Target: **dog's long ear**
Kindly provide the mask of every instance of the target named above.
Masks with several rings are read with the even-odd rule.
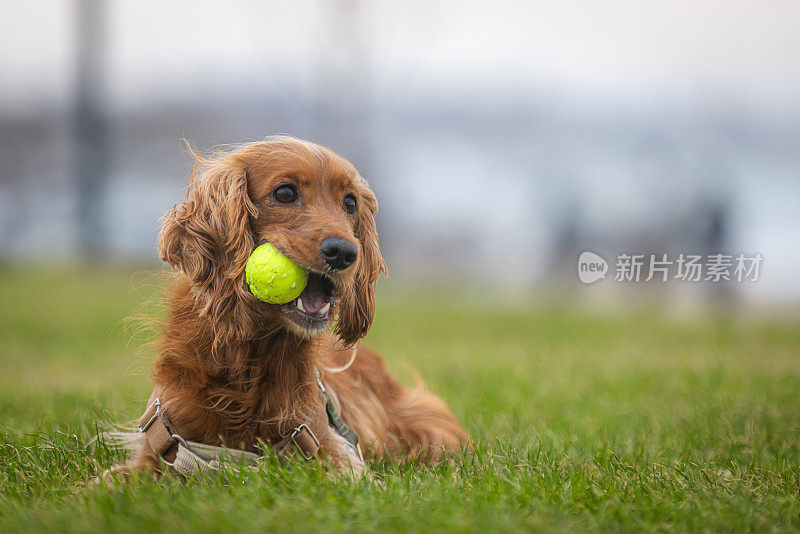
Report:
[[[347,345],[351,345],[367,334],[372,322],[375,310],[374,293],[374,285],[380,273],[387,273],[386,265],[381,255],[374,217],[378,207],[377,200],[367,184],[363,180],[359,186],[358,211],[356,216],[355,233],[360,242],[360,250],[354,284],[352,288],[345,292],[338,306],[336,332]]]
[[[257,209],[247,194],[247,176],[245,163],[233,154],[225,154],[218,157],[198,160],[191,173],[191,183],[185,201],[177,205],[163,217],[158,243],[160,257],[189,278],[192,293],[201,301],[203,313],[213,315],[214,323],[226,319],[232,334],[248,332],[251,325],[244,302],[249,298],[243,279],[246,262],[254,247],[250,218],[257,216]]]

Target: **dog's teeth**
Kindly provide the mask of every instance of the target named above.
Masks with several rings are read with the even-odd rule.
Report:
[[[330,308],[330,303],[327,303],[319,310],[318,315],[323,316],[327,314]]]
[[[304,311],[302,300],[298,297],[296,301],[296,306],[299,310]]]

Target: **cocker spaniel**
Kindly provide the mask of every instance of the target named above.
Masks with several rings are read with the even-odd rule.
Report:
[[[374,218],[378,207],[374,194],[352,164],[328,149],[293,137],[276,136],[208,156],[197,156],[186,199],[164,215],[158,243],[160,257],[176,270],[154,372],[154,388],[133,443],[130,461],[115,471],[152,470],[157,474],[174,461],[180,444],[190,442],[255,452],[261,442],[284,451],[290,443],[305,458],[320,457],[336,468],[358,474],[363,471],[363,458],[400,457],[423,463],[438,462],[451,453],[472,448],[469,438],[443,401],[421,387],[409,390],[390,374],[378,353],[356,342],[370,329],[374,312],[374,283],[386,269],[379,247]],[[245,281],[245,265],[254,248],[267,241],[309,273],[308,285],[297,299],[284,305],[268,304],[252,296]]]

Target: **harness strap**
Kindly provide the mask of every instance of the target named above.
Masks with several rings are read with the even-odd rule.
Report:
[[[185,475],[196,472],[207,474],[217,470],[221,462],[226,461],[235,469],[236,464],[249,468],[255,468],[262,457],[250,452],[213,446],[192,442],[179,441],[175,460],[169,465],[176,471]]]
[[[165,462],[175,471],[183,475],[188,475],[196,472],[207,474],[218,470],[221,463],[225,463],[235,471],[237,464],[246,468],[255,469],[263,457],[251,452],[208,445],[196,442],[189,442],[179,439],[175,460],[171,463]],[[305,440],[313,439],[313,435],[307,430],[296,434],[292,441],[286,441],[285,445],[281,448],[274,446],[278,451],[279,458],[284,459],[289,455],[294,453],[295,449],[288,446],[295,441],[309,444],[302,447],[312,446]],[[303,448],[298,444],[296,449],[307,460],[314,457],[306,457]],[[314,443],[318,451],[318,445],[314,439]],[[301,438],[297,436],[306,436]]]
[[[298,451],[305,460],[311,460],[318,454],[320,447],[319,442],[314,434],[306,424],[302,424],[291,431],[289,436],[271,446],[277,450],[279,458],[285,457]]]
[[[160,398],[156,398],[141,417],[139,424],[139,431],[144,433],[148,443],[157,456],[163,458],[168,465],[181,474],[187,474],[198,471],[205,472],[216,469],[220,461],[227,460],[254,466],[261,457],[251,452],[214,446],[195,442],[188,442],[179,435],[172,432]],[[318,454],[320,447],[318,440],[305,423],[292,430],[290,434],[272,445],[281,461],[298,454],[305,460],[311,460]],[[177,445],[175,460],[169,463],[164,457]]]
[[[144,432],[147,440],[151,448],[157,455],[162,456],[175,444],[176,439],[172,436],[160,398],[156,398],[152,404],[146,409],[139,422],[139,432]]]
[[[341,436],[347,440],[354,449],[358,450],[361,457],[360,449],[358,444],[359,440],[358,435],[344,423],[335,407],[332,398],[325,388],[318,373],[317,382],[326,400],[326,412],[328,417],[329,425]]]
[[[225,460],[254,467],[262,457],[250,452],[187,441],[171,430],[170,422],[160,398],[155,398],[142,415],[139,422],[139,432],[144,433],[149,445],[157,456],[164,459],[169,466],[181,474],[200,472],[206,473],[217,469],[221,461]],[[320,445],[316,437],[306,424],[301,424],[279,441],[271,444],[281,461],[298,453],[304,460],[311,460],[319,453]],[[363,458],[358,443],[358,435],[345,424],[341,419],[331,397],[326,390],[318,373],[317,383],[325,398],[328,421],[333,430],[344,438],[359,458]],[[170,463],[165,458],[176,445],[175,459]]]

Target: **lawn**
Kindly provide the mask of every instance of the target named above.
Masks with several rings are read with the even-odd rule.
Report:
[[[22,270],[0,268],[0,531],[62,531],[165,532],[425,530],[484,531],[711,530],[760,531],[800,529],[800,323],[721,318],[700,322],[667,320],[654,313],[589,314],[556,307],[492,304],[409,295],[390,287],[379,292],[377,318],[366,342],[383,352],[393,371],[410,384],[415,368],[433,390],[445,398],[476,441],[477,454],[431,469],[399,464],[373,465],[373,479],[348,482],[315,467],[264,462],[259,471],[192,481],[138,479],[120,487],[87,487],[85,483],[121,456],[102,442],[89,443],[98,430],[138,417],[150,392],[148,329],[129,317],[159,315],[160,278],[121,270]]]

